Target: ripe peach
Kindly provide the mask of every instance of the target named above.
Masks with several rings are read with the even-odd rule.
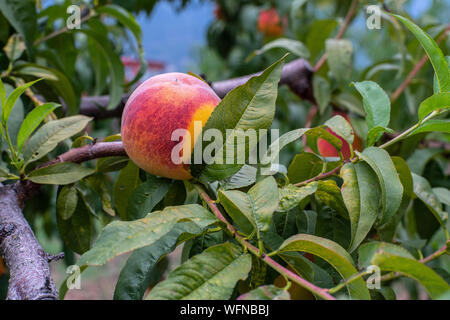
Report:
[[[172,133],[178,129],[185,129],[190,135],[190,142],[187,137],[187,132],[183,137],[183,143],[189,142],[191,154],[197,138],[194,134],[194,121],[200,121],[203,127],[220,100],[207,83],[193,76],[181,73],[167,73],[152,77],[140,85],[130,96],[123,111],[121,133],[125,150],[128,155],[139,167],[152,174],[174,179],[183,180],[192,178],[188,163],[175,164],[171,157],[172,149],[181,142],[172,140]],[[188,159],[190,155],[182,154],[182,149],[180,155],[182,159]]]
[[[274,37],[281,36],[284,32],[284,26],[286,23],[286,19],[283,22],[275,8],[271,8],[269,9],[261,11],[258,18],[258,30],[264,34],[269,37]]]
[[[318,149],[321,156],[326,157],[339,157],[338,151],[333,147],[330,143],[323,139],[318,139]],[[349,159],[351,155],[349,146],[347,142],[342,138],[329,129],[326,129],[335,136],[339,138],[343,143],[341,151],[343,155],[344,159]],[[360,137],[355,134],[354,136],[354,140],[352,145],[354,150],[362,151],[362,141]],[[350,122],[349,118],[346,113],[335,111],[331,116],[339,115],[343,117]]]

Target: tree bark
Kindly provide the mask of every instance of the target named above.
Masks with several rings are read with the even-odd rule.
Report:
[[[42,248],[36,239],[28,223],[22,213],[23,196],[29,192],[23,190],[21,184],[17,183],[0,187],[0,254],[9,270],[10,276],[7,299],[14,300],[52,300],[57,299],[58,294],[50,273],[49,262],[55,259],[59,259],[63,255],[53,256],[46,253]]]

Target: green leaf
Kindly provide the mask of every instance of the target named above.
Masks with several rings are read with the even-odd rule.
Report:
[[[0,77],[0,101],[1,105],[0,106],[1,106],[5,105],[6,99],[6,89]]]
[[[352,66],[353,46],[351,41],[347,39],[327,39],[325,43],[325,51],[327,55],[327,62],[334,77],[340,82],[345,82],[350,78],[352,70]]]
[[[134,250],[121,271],[115,288],[114,299],[119,300],[141,300],[149,286],[151,272],[156,266],[160,258],[174,250],[178,243],[180,236],[188,234],[193,235],[198,235],[203,231],[189,221],[185,223],[183,222],[176,224],[172,230],[149,246]]]
[[[310,153],[302,152],[302,153],[295,155],[293,159],[288,168],[287,174],[290,183],[294,184],[305,181],[316,176],[320,174],[323,168],[323,162],[321,158],[314,154]]]
[[[337,211],[344,218],[348,217],[348,213],[344,202],[341,193],[341,191],[334,180],[319,180],[318,183],[317,190],[315,195],[318,200],[322,203]]]
[[[365,162],[359,162],[355,164],[347,163],[342,168],[340,174],[344,181],[341,190],[344,202],[349,213],[351,225],[351,240],[349,248],[349,252],[354,251],[365,238],[369,232],[377,217],[381,207],[380,203],[381,193],[377,177],[373,170]]]
[[[13,69],[14,73],[16,73],[21,76],[31,76],[45,79],[48,83],[52,85],[58,95],[61,96],[67,106],[67,109],[70,115],[78,113],[79,103],[78,98],[76,94],[73,86],[68,77],[62,72],[58,70],[30,63],[26,63],[18,66]]]
[[[39,80],[32,81],[25,84],[15,89],[7,98],[4,107],[2,104],[2,122],[5,127],[7,123],[12,110],[14,106],[19,98],[25,91],[27,89],[31,86],[38,81],[42,80],[41,79],[37,79]]]
[[[213,214],[199,205],[194,204],[192,205],[184,205],[171,207],[167,207],[163,210],[150,213],[145,217],[141,219],[132,221],[114,221],[107,225],[102,231],[94,246],[80,258],[77,265],[102,265],[113,258],[123,253],[147,246],[151,245],[167,234],[180,222],[191,222],[191,228],[197,227],[198,232],[206,227],[215,223],[218,221]]]
[[[376,174],[378,178],[381,189],[382,214],[379,225],[381,227],[390,221],[400,206],[403,194],[403,187],[399,178],[399,176],[389,155],[385,150],[374,147],[369,147],[362,152],[364,153],[357,153],[360,158],[369,164]]]
[[[94,170],[75,163],[64,162],[33,170],[27,177],[29,181],[40,184],[49,184],[64,185],[76,182],[89,175],[93,174],[96,171]]]
[[[269,176],[260,181],[256,184],[246,193],[234,190],[226,191],[220,191],[220,199],[224,201],[224,205],[230,215],[241,228],[245,232],[250,232],[254,229],[251,226],[255,227],[259,238],[260,232],[266,231],[269,227],[273,213],[276,209],[278,205],[278,188],[275,179],[271,176]]]
[[[257,168],[249,165],[243,165],[239,171],[235,174],[234,175],[227,179],[223,185],[223,189],[225,190],[236,189],[248,186],[254,184],[256,180],[257,172]]]
[[[376,265],[383,271],[388,271],[399,272],[419,282],[426,290],[433,300],[450,289],[449,285],[433,270],[425,265],[416,260],[404,249],[391,244],[385,243],[373,242],[368,244],[361,246],[359,254],[365,264]]]
[[[336,243],[330,240],[312,235],[302,234],[294,235],[282,243],[279,249],[280,252],[295,251],[305,252],[316,255],[326,261],[336,269],[343,279],[346,279],[358,272],[351,257],[346,250]],[[346,285],[351,299],[362,299],[366,300],[370,299],[370,294],[363,279],[358,279]]]
[[[329,128],[335,133],[341,137],[350,145],[353,145],[354,135],[353,129],[350,123],[343,117],[339,115],[336,115],[325,122],[325,125]]]
[[[69,138],[83,130],[92,119],[92,118],[80,115],[73,116],[51,121],[45,124],[37,130],[35,134],[27,141],[23,149],[24,165],[26,165],[43,157],[51,151],[62,141]]]
[[[401,16],[392,14],[394,16],[402,22],[414,35],[420,43],[425,50],[432,64],[435,71],[439,92],[450,92],[450,76],[449,67],[445,58],[445,57],[434,40],[426,33],[419,27],[408,19]]]
[[[22,124],[18,133],[17,140],[17,148],[19,153],[21,152],[22,148],[26,141],[33,132],[40,124],[45,118],[49,114],[58,107],[61,105],[52,103],[46,103],[35,108],[29,113],[28,113]]]
[[[311,129],[302,128],[304,129],[296,129],[288,132],[284,134],[272,143],[269,147],[266,153],[260,161],[263,166],[267,166],[273,163],[280,152],[285,146],[301,138],[304,134]]]
[[[56,215],[56,219],[59,233],[61,238],[70,249],[77,253],[81,254],[89,250],[91,243],[91,239],[93,231],[93,224],[90,208],[88,208],[85,201],[79,196],[76,208],[69,219],[64,220],[60,214]]]
[[[298,206],[305,199],[316,192],[318,183],[316,182],[312,182],[302,187],[297,187],[292,185],[288,185],[284,187],[279,189],[279,200],[280,198],[279,205],[277,211],[282,212],[288,211]]]
[[[437,132],[450,133],[450,120],[446,119],[447,120],[438,120],[432,119],[425,122],[419,126],[419,127],[408,134],[408,137],[412,136],[416,134],[427,132]]]
[[[313,93],[319,107],[319,110],[322,115],[330,102],[331,100],[331,90],[330,85],[326,79],[314,73],[313,78]]]
[[[417,197],[422,201],[433,214],[442,227],[445,229],[445,222],[448,218],[448,213],[443,210],[438,198],[434,193],[431,187],[429,182],[423,177],[414,173],[412,173],[413,180],[414,184],[414,192]]]
[[[219,190],[218,195],[218,199],[220,203],[224,208],[227,213],[232,219],[233,221],[245,235],[251,235],[253,231],[257,229],[255,220],[251,213],[251,209],[247,195],[243,192],[238,190]]]
[[[228,242],[223,244],[217,245],[209,248],[185,262],[170,273],[166,280],[156,285],[150,292],[146,299],[151,300],[178,300],[182,299],[191,300],[206,300],[229,299],[238,280],[242,280],[246,279],[251,268],[251,255],[247,253],[243,253],[241,248]]]
[[[28,51],[32,54],[34,51],[34,46],[33,44],[37,30],[37,23],[36,4],[34,0],[0,0],[0,10],[8,21],[19,34],[21,34],[27,46]]]
[[[238,297],[237,300],[290,300],[290,295],[288,291],[278,287],[274,285],[263,285]]]
[[[272,49],[276,48],[280,48],[285,49],[290,52],[299,57],[304,58],[309,58],[310,54],[306,46],[301,42],[297,40],[290,39],[284,38],[279,38],[266,44],[260,49],[253,52],[247,59],[248,61],[256,55],[260,55]]]
[[[78,192],[75,186],[71,185],[67,185],[62,187],[58,195],[56,203],[56,208],[58,213],[64,221],[69,219],[74,213],[78,203]]]
[[[143,217],[152,211],[155,206],[163,199],[170,187],[171,181],[167,179],[159,179],[155,177],[150,177],[147,181],[140,185],[134,190],[129,199],[129,203],[127,209],[127,220],[133,220],[138,219]],[[117,194],[118,198],[121,196]]]
[[[429,114],[434,111],[437,111],[442,109],[446,109],[450,108],[450,92],[439,92],[424,100],[420,105],[418,111],[419,121],[421,121]]]
[[[97,44],[97,49],[99,54],[101,54],[108,64],[109,69],[110,73],[109,97],[110,97],[108,104],[106,108],[111,109],[117,107],[122,98],[124,91],[124,70],[123,65],[120,59],[110,44],[108,39],[100,34],[91,30],[84,29],[80,29],[75,31],[81,32],[85,34]]]
[[[366,113],[366,120],[369,130],[374,127],[379,126],[385,128],[388,126],[390,119],[390,114],[391,110],[390,101],[388,96],[382,88],[376,83],[372,81],[363,81],[361,82],[354,82],[352,83],[361,95],[363,99],[363,106]]]
[[[136,189],[140,182],[139,175],[139,167],[134,164],[130,159],[127,166],[121,170],[115,183],[113,192],[114,206],[122,220],[128,220],[127,212],[131,197]]]
[[[394,133],[394,129],[393,131],[392,129],[380,126],[373,126],[369,131],[367,135],[367,146],[373,146],[381,137],[384,132]]]
[[[112,156],[114,157],[109,157],[98,159],[96,167],[96,171],[106,173],[104,172],[118,171],[122,169],[128,164],[129,158],[124,156]]]
[[[133,34],[136,40],[138,48],[139,56],[141,64],[140,68],[134,79],[127,83],[127,86],[134,84],[138,79],[144,75],[147,69],[147,63],[145,59],[144,51],[142,43],[142,34],[141,27],[132,14],[120,6],[112,4],[108,4],[100,7],[96,9],[97,13],[103,14],[101,13],[107,14],[113,17],[118,21],[129,29]]]
[[[273,120],[278,89],[278,83],[280,79],[285,57],[279,60],[264,71],[261,75],[253,77],[245,84],[240,86],[229,92],[214,110],[203,129],[202,134],[208,130],[213,128],[219,130],[225,138],[223,146],[216,152],[215,159],[224,159],[223,164],[214,163],[205,165],[195,165],[195,161],[192,161],[191,170],[194,176],[198,176],[202,175],[205,179],[220,180],[227,178],[235,173],[241,168],[243,164],[236,164],[237,152],[233,152],[234,156],[227,154],[237,146],[238,150],[243,146],[235,142],[235,135],[239,136],[239,132],[244,132],[249,129],[257,130],[269,128]],[[244,141],[246,153],[254,147],[257,141],[253,141],[249,144],[245,143],[245,138]],[[197,150],[194,150],[192,157],[194,157]],[[198,141],[195,148],[199,148]],[[229,132],[227,135],[227,128]]]

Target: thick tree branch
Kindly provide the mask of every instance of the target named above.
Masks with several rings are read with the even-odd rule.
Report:
[[[54,258],[46,253],[37,241],[30,227],[22,213],[23,199],[23,192],[21,183],[10,185],[0,187],[0,253],[4,261],[10,272],[10,278],[7,298],[13,300],[40,300],[57,299],[57,291],[51,277],[49,263]]]
[[[22,213],[23,203],[30,197],[37,193],[40,185],[27,181],[20,181],[6,186],[0,185],[0,253],[10,272],[10,279],[7,298],[13,300],[21,300],[58,299],[57,290],[51,277],[49,263],[62,257],[61,253],[55,256],[47,254],[42,248],[36,239],[28,223]],[[102,142],[69,150],[44,165],[45,166],[61,162],[74,162],[78,163],[98,158],[112,156],[127,156],[121,142]]]
[[[286,64],[283,69],[281,78],[280,85],[288,85],[293,92],[303,99],[311,101],[313,100],[312,88],[312,80],[313,69],[305,59],[296,59]],[[80,114],[94,117],[98,119],[117,117],[121,116],[124,106],[130,94],[127,94],[123,96],[121,101],[115,109],[107,110],[105,108],[108,104],[109,100],[109,96],[85,97],[82,98],[80,109]],[[211,83],[211,86],[218,96],[222,98],[230,91],[240,85],[244,84],[252,77],[261,73],[258,73],[245,76]]]

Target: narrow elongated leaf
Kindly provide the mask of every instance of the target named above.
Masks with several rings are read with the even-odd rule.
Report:
[[[408,134],[408,137],[417,134],[427,132],[437,132],[450,133],[450,120],[438,120],[433,119],[425,122],[419,126],[419,127]]]
[[[178,222],[183,221],[183,222],[190,221],[193,225],[197,226],[199,230],[217,222],[217,220],[214,215],[204,208],[196,204],[194,205],[185,205],[173,207],[166,207],[164,210],[152,212],[142,219],[131,221],[115,221],[107,225],[103,230],[93,247],[80,258],[77,265],[102,265],[111,259],[120,254],[146,246],[150,246],[172,230]]]
[[[130,202],[131,197],[136,188],[140,184],[139,173],[139,169],[130,159],[127,166],[121,170],[117,179],[114,185],[113,195],[114,205],[122,220],[129,220],[127,215],[128,209]]]
[[[45,118],[45,117],[55,109],[61,105],[53,103],[46,103],[42,105],[35,108],[29,113],[27,115],[22,124],[18,133],[17,140],[17,144],[18,152],[20,153],[24,144],[29,137]]]
[[[83,29],[76,30],[85,34],[93,40],[94,40],[97,45],[98,52],[102,55],[105,60],[107,61],[110,73],[109,97],[110,97],[108,104],[106,108],[111,109],[115,108],[121,100],[124,90],[124,70],[123,65],[119,57],[114,51],[107,38],[98,33],[91,30]]]
[[[32,171],[27,177],[30,181],[40,184],[47,184],[64,185],[76,182],[89,175],[93,174],[95,170],[86,167],[75,163],[63,162],[65,163],[59,163],[49,166],[37,169]]]
[[[333,266],[339,273],[344,280],[358,272],[351,257],[346,250],[336,243],[330,240],[312,235],[303,234],[299,234],[288,238],[280,247],[279,252],[296,251],[305,252],[313,254],[323,259]],[[347,284],[347,289],[349,294],[352,299],[370,299],[370,294],[363,279],[359,279]]]
[[[397,172],[393,163],[388,153],[383,149],[372,147],[365,149],[363,153],[358,153],[358,156],[366,162],[367,162],[377,175],[381,189],[382,211],[382,216],[379,224],[380,228],[383,224],[388,223],[400,206],[403,194],[403,188]]]
[[[439,92],[450,92],[450,76],[449,67],[445,58],[445,57],[434,40],[426,33],[419,27],[408,19],[398,15],[393,14],[396,18],[400,20],[414,35],[420,43],[426,52],[432,64],[435,71],[437,82],[437,87],[439,88]]]
[[[26,165],[41,158],[54,149],[58,143],[73,136],[83,130],[92,118],[80,115],[73,116],[51,121],[45,124],[37,130],[35,134],[27,141],[23,149],[24,164]]]
[[[222,146],[215,156],[215,160],[221,159],[224,164],[213,163],[208,165],[195,165],[195,161],[192,161],[191,172],[196,176],[203,175],[204,178],[210,180],[221,180],[227,178],[238,171],[243,164],[237,164],[237,152],[230,154],[229,150],[241,150],[243,146],[235,142],[235,138],[239,133],[251,129],[258,131],[260,129],[268,129],[272,122],[275,110],[275,105],[278,89],[278,84],[283,66],[285,57],[278,61],[264,71],[261,75],[253,77],[245,84],[240,86],[229,92],[221,102],[215,109],[205,125],[202,132],[213,128],[219,130],[225,138]],[[246,153],[254,148],[257,141],[250,141],[250,144],[246,144],[245,136],[243,137],[244,149]],[[196,148],[199,148],[198,143],[197,141]],[[196,149],[191,157],[194,157]]]
[[[349,252],[354,251],[365,238],[369,232],[377,217],[381,206],[380,197],[381,199],[381,193],[377,177],[374,171],[365,162],[359,162],[355,164],[348,163],[343,166],[341,170],[341,176],[344,181],[341,189],[342,195],[350,217],[352,234]]]
[[[274,285],[265,285],[257,288],[249,292],[239,296],[237,300],[290,300],[290,295],[288,291],[278,287]]]
[[[142,45],[142,34],[141,27],[132,14],[119,5],[109,4],[96,9],[97,12],[107,14],[113,17],[118,21],[129,29],[133,34],[136,40],[138,48],[139,56],[141,64],[140,68],[134,79],[127,83],[127,87],[133,84],[144,74],[147,69],[147,63],[145,59],[143,46]]]
[[[450,289],[450,287],[435,271],[416,260],[403,248],[387,243],[375,242],[361,246],[359,253],[360,257],[360,261],[364,261],[365,265],[378,265],[382,271],[386,271],[401,272],[402,274],[414,279],[419,282],[433,299],[438,297]]]
[[[6,125],[8,121],[9,117],[14,106],[19,98],[25,91],[27,89],[32,86],[32,85],[41,79],[37,79],[39,80],[32,81],[25,84],[15,89],[14,90],[7,98],[4,107],[2,104],[2,121],[3,125]]]
[[[138,249],[134,250],[121,271],[115,288],[114,299],[121,300],[141,300],[149,285],[149,277],[153,268],[155,268],[160,258],[173,251],[178,244],[179,236],[188,234],[197,235],[203,231],[190,221],[177,223],[172,230],[157,240],[151,245]]]
[[[228,242],[207,249],[202,253],[190,259],[170,273],[166,280],[156,285],[150,292],[146,299],[151,300],[161,300],[165,299],[176,300],[184,299],[191,300],[205,300],[228,299],[231,295],[238,280],[243,280],[247,277],[251,267],[251,256],[247,253],[243,253],[241,248]]]
[[[361,82],[354,82],[353,84],[358,91],[361,95],[363,99],[363,103],[364,109],[366,113],[366,120],[369,130],[375,126],[386,127],[388,126],[390,119],[390,113],[391,109],[390,102],[389,98],[383,89],[376,83],[372,81],[365,81]]]

